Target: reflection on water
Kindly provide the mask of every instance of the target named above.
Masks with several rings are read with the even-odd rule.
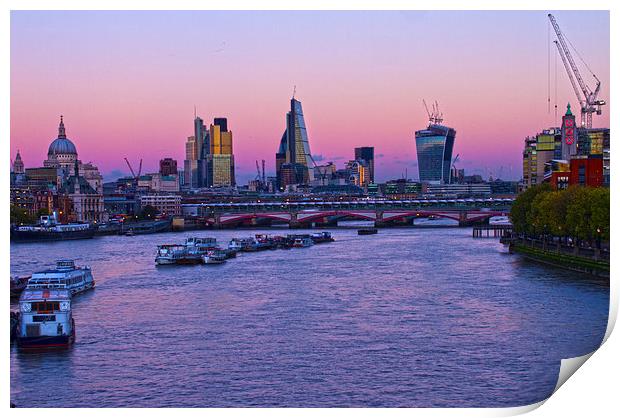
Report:
[[[383,229],[376,235],[359,237],[354,229],[332,230],[337,242],[308,248],[241,254],[223,265],[156,267],[154,263],[156,244],[180,242],[188,235],[216,236],[221,243],[232,237],[272,231],[221,231],[124,237],[110,236],[85,241],[11,245],[11,274],[24,274],[53,265],[57,257],[72,257],[92,268],[98,288],[74,299],[77,343],[70,351],[38,354],[11,353],[11,399],[20,407],[81,407],[334,406],[430,407],[435,406],[516,406],[543,400],[554,388],[561,358],[580,356],[597,348],[605,332],[610,289],[585,280],[581,275],[522,260],[519,256],[502,254],[497,240],[471,239],[471,229]]]

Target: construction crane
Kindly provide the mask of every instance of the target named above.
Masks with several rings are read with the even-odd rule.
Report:
[[[263,185],[266,185],[265,166],[265,161],[266,160],[262,159],[262,181]]]
[[[451,167],[454,171],[456,175],[456,170],[457,170],[455,165],[459,158],[460,154],[457,153],[457,154],[453,160],[452,163]],[[452,177],[451,175],[450,182],[451,184],[452,182]]]
[[[136,174],[133,169],[128,159],[125,157],[124,159],[126,163],[129,168],[132,175],[135,180],[138,180],[141,174],[142,166],[142,159],[140,159],[139,167],[137,175]]]
[[[258,161],[257,159],[255,162],[256,163],[257,175],[255,179],[255,180],[260,182],[261,180],[261,174]]]
[[[319,175],[321,180],[321,185],[325,185],[326,181],[327,174],[326,170],[321,170],[319,167],[311,154],[308,154],[314,166],[314,168],[318,168]]]
[[[598,95],[600,91],[601,85],[600,81],[581,57],[574,47],[573,48],[596,81],[596,86],[593,90],[585,83],[571,54],[567,44],[568,39],[563,34],[556,20],[552,14],[547,14],[557,36],[555,43],[568,75],[580,105],[581,109],[581,127],[592,128],[592,118],[593,112],[600,116],[602,112],[601,107],[607,103],[603,100],[599,100]]]
[[[433,112],[429,111],[427,104],[423,98],[423,103],[427,113],[428,117],[429,123],[434,124],[441,124],[443,121],[443,115],[440,111],[438,102],[436,100],[432,105],[432,111]]]

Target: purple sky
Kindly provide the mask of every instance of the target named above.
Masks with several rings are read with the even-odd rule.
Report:
[[[191,135],[194,104],[205,121],[227,116],[233,135],[239,183],[255,177],[255,160],[266,159],[268,172],[273,172],[274,156],[285,125],[285,116],[294,84],[303,105],[312,153],[324,161],[334,161],[340,166],[353,157],[354,146],[375,146],[377,180],[400,177],[407,169],[410,178],[417,178],[414,131],[427,125],[422,99],[439,101],[447,124],[457,130],[455,153],[461,154],[459,166],[472,173],[520,179],[523,138],[554,124],[556,49],[551,43],[551,113],[547,110],[549,25],[545,11],[487,12],[333,12],[269,12],[169,11],[165,12],[15,11],[11,13],[11,157],[19,149],[27,167],[41,165],[51,140],[55,138],[59,115],[64,114],[68,137],[76,144],[80,159],[96,163],[107,178],[127,171],[123,158],[136,162],[143,157],[145,171],[156,171],[159,158],[174,157],[182,167],[185,137]],[[576,12],[553,12],[566,35],[603,83],[600,97],[609,102],[609,13],[592,11]],[[569,101],[575,110],[578,106],[561,61],[557,60],[557,99],[560,117]],[[609,126],[609,107],[595,121],[595,126]],[[586,83],[593,85],[592,77],[575,53]]]

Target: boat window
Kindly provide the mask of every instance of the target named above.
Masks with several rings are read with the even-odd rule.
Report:
[[[49,312],[57,310],[59,310],[59,302],[33,302],[31,305],[31,309],[32,311],[41,312]]]
[[[35,322],[55,322],[56,320],[56,315],[34,315],[32,321]]]

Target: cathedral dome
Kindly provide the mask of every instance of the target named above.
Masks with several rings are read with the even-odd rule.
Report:
[[[74,144],[69,139],[65,138],[56,138],[50,145],[48,151],[48,155],[65,154],[77,154],[76,148]]]
[[[54,139],[49,147],[48,151],[48,155],[67,154],[73,154],[77,155],[77,151],[75,146],[71,140],[66,137],[65,129],[62,115],[61,118],[59,128],[58,138]]]

